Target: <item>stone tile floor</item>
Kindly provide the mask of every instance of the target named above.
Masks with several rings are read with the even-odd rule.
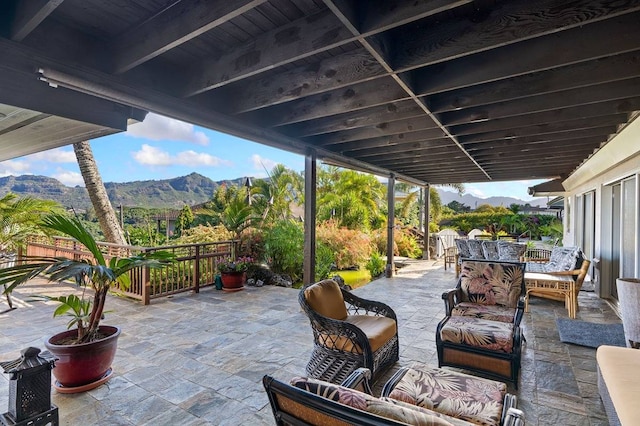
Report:
[[[265,373],[284,380],[303,373],[312,348],[311,329],[297,302],[298,290],[267,286],[228,294],[208,287],[197,294],[186,294],[155,300],[149,306],[110,296],[105,324],[118,325],[123,329],[114,366],[115,375],[109,382],[92,391],[72,395],[53,392],[52,401],[58,406],[62,425],[263,425],[275,424],[261,381]],[[568,316],[562,303],[534,298],[530,303],[531,312],[524,315],[523,326],[527,341],[524,347],[519,391],[519,407],[525,411],[528,425],[608,425],[597,391],[595,349],[560,343],[554,319]],[[382,278],[354,291],[361,297],[382,301],[392,306],[398,315],[401,358],[398,365],[410,365],[417,362],[436,366],[435,327],[444,314],[441,292],[455,285],[454,272],[445,270],[441,261],[411,261],[392,279]],[[13,294],[16,310],[0,315],[0,361],[18,358],[20,349],[30,346],[43,347],[44,338],[61,330],[66,322],[62,318],[51,319],[53,308],[49,303],[29,301],[29,294],[52,294],[65,290],[65,286],[36,280]],[[578,318],[595,322],[621,322],[609,306],[590,292],[580,292]],[[0,383],[0,412],[6,412],[8,400],[8,376],[2,373]],[[377,390],[392,373],[392,369],[376,385]],[[6,309],[6,302],[0,300],[0,309]]]

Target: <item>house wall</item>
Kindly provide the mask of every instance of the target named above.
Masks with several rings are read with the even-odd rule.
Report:
[[[611,207],[612,203],[611,184],[630,177],[635,179],[636,192],[635,211],[635,277],[638,277],[640,265],[640,245],[637,233],[640,228],[639,202],[640,198],[640,118],[637,118],[629,124],[613,139],[597,152],[569,177],[562,183],[566,190],[564,227],[565,231],[563,241],[564,246],[580,245],[578,228],[581,224],[580,197],[584,198],[584,194],[594,190],[595,197],[595,219],[594,252],[593,257],[600,260],[597,270],[593,270],[591,275],[597,277],[596,290],[600,297],[609,298],[614,290],[616,275],[612,266],[617,255],[611,251],[612,239],[611,225],[612,221]]]

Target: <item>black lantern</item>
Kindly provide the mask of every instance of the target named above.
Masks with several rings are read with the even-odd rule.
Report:
[[[55,357],[47,351],[41,353],[40,348],[30,347],[21,351],[21,358],[13,361],[1,362],[0,366],[4,369],[4,373],[10,374],[9,411],[0,416],[0,424],[7,426],[21,425],[38,426],[49,424],[58,426],[58,408],[51,404],[51,371],[54,367]]]

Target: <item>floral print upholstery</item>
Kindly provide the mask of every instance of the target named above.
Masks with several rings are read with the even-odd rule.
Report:
[[[485,259],[492,260],[498,260],[499,258],[498,245],[499,241],[482,241],[482,245],[484,256]]]
[[[516,310],[515,308],[507,307],[500,305],[486,305],[468,302],[460,302],[452,310],[451,316],[465,316],[509,323],[513,323],[515,318]]]
[[[302,377],[296,377],[291,380],[290,384],[296,387],[339,403],[386,418],[406,423],[411,425],[432,426],[448,426],[467,425],[470,423],[452,423],[445,418],[447,417],[438,413],[421,407],[404,404],[399,404],[381,399],[353,389],[310,378]]]
[[[441,337],[442,341],[458,344],[463,344],[480,348],[487,350],[508,353],[512,353],[513,347],[513,324],[506,323],[497,321],[485,320],[472,317],[456,316],[448,317],[448,319],[441,329]]]
[[[516,309],[522,291],[523,279],[523,268],[521,264],[504,264],[498,263],[465,261],[462,265],[460,280],[463,301],[486,305],[501,305]]]
[[[480,378],[448,370],[419,365],[419,368],[409,368],[387,397],[422,407],[477,424],[487,426],[496,426],[500,425],[504,399],[507,389],[504,383],[492,380]]]

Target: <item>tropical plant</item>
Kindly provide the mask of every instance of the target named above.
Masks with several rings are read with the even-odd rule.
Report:
[[[381,254],[374,250],[370,258],[367,262],[365,267],[370,272],[372,279],[380,275],[385,271],[386,263],[385,259]]]
[[[219,272],[224,273],[239,273],[246,272],[249,268],[254,262],[253,258],[247,256],[243,256],[236,259],[228,258],[224,259],[217,263],[217,268]]]
[[[301,223],[293,220],[280,220],[265,234],[265,255],[268,263],[271,269],[274,273],[285,274],[289,275],[295,282],[301,277],[303,266],[303,257],[304,235]]]
[[[188,229],[189,229],[192,224],[194,220],[194,216],[191,209],[188,205],[182,206],[182,208],[176,220],[176,230],[180,236]]]
[[[173,260],[173,254],[163,251],[145,252],[127,257],[106,259],[93,236],[86,230],[77,218],[69,218],[61,214],[52,214],[43,218],[43,226],[47,229],[73,238],[83,245],[92,255],[91,259],[72,259],[61,257],[23,257],[21,264],[0,269],[0,284],[7,286],[5,293],[11,292],[20,285],[42,274],[51,281],[60,281],[73,280],[75,284],[84,289],[81,298],[74,295],[45,298],[61,303],[54,313],[54,317],[67,314],[72,316],[69,326],[77,326],[77,337],[73,343],[86,343],[99,338],[98,329],[103,314],[108,291],[116,283],[123,288],[128,288],[130,283],[129,272],[136,268],[143,267],[157,268],[168,266]],[[88,301],[85,297],[87,288],[93,289],[93,299]]]
[[[303,191],[303,187],[304,181],[301,175],[279,163],[271,171],[267,171],[268,179],[260,179],[254,181],[254,187],[251,191],[254,211],[261,217],[263,222],[269,223],[273,223],[277,220],[287,219],[292,217],[291,205],[300,205],[304,202]]]

